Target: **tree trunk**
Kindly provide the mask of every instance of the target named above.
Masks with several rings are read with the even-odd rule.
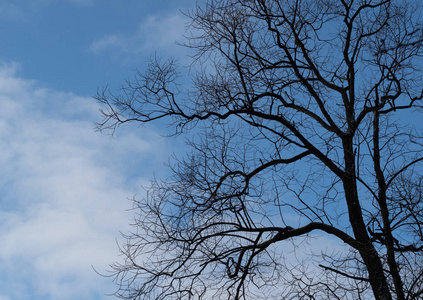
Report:
[[[353,149],[352,137],[348,137],[343,140],[345,165],[345,176],[343,180],[343,184],[345,192],[346,201],[348,206],[349,216],[350,222],[356,239],[359,243],[359,252],[367,268],[369,276],[369,281],[373,291],[376,300],[392,300],[392,298],[386,278],[383,269],[382,263],[376,250],[373,245],[369,236],[364,222],[360,203],[358,198],[357,185],[355,174],[355,159]]]

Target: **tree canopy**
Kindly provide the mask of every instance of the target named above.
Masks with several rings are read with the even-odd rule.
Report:
[[[193,57],[192,87],[186,89],[181,85],[178,64],[173,60],[152,60],[150,67],[125,86],[121,95],[115,96],[105,91],[95,97],[103,104],[103,121],[98,124],[99,129],[113,129],[127,122],[147,123],[166,119],[176,135],[187,135],[190,152],[171,166],[173,177],[166,181],[153,181],[145,199],[135,199],[136,216],[132,233],[126,234],[127,242],[121,246],[123,261],[113,264],[111,272],[120,287],[115,294],[124,299],[370,299],[420,299],[423,295],[423,275],[422,122],[422,61],[423,31],[419,1],[383,0],[210,0],[187,13],[191,21],[186,46],[195,51]],[[324,243],[336,239],[341,245],[316,254],[306,245],[311,238]],[[293,249],[313,258],[314,267],[306,267],[301,259],[295,263],[286,259]]]

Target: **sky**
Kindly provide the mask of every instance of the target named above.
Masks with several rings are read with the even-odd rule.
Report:
[[[113,292],[116,287],[110,278],[100,277],[94,270],[104,273],[110,263],[118,261],[117,241],[121,240],[119,232],[124,232],[133,216],[130,211],[132,196],[143,197],[142,185],[147,185],[154,175],[165,173],[163,162],[181,145],[163,137],[162,129],[152,126],[139,128],[135,126],[119,130],[114,137],[94,132],[94,122],[100,120],[99,105],[92,97],[98,89],[106,87],[115,91],[138,70],[142,70],[151,56],[185,58],[186,50],[175,45],[175,41],[182,41],[187,19],[179,12],[191,8],[195,1],[104,0],[0,0],[0,282],[0,300],[41,299],[114,299],[105,295]]]
[[[122,241],[119,233],[129,230],[129,224],[134,216],[130,199],[134,197],[143,198],[143,187],[155,176],[162,178],[166,176],[164,164],[172,153],[181,151],[182,142],[162,137],[167,132],[159,125],[150,124],[146,127],[126,126],[112,137],[94,131],[94,122],[100,120],[99,104],[91,97],[105,87],[117,92],[126,79],[134,76],[136,70],[142,71],[151,57],[173,57],[185,60],[188,51],[174,42],[182,41],[188,19],[180,12],[192,8],[196,1],[189,0],[0,0],[0,250],[0,300],[71,300],[93,300],[116,299],[106,294],[113,293],[117,287],[112,279],[99,276],[94,270],[105,274],[109,264],[119,261],[117,242]]]

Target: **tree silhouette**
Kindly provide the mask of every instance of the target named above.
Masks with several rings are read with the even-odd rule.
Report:
[[[191,152],[171,166],[173,177],[167,181],[153,181],[146,198],[134,200],[137,213],[132,231],[120,248],[125,260],[112,265],[112,274],[120,285],[116,295],[124,299],[370,299],[420,299],[423,295],[423,240],[422,159],[421,114],[423,92],[421,62],[423,34],[418,1],[372,0],[217,0],[208,2],[189,13],[191,34],[185,45],[194,50],[193,62],[197,71],[191,72],[192,88],[182,89],[177,63],[172,60],[153,60],[149,68],[127,84],[119,97],[104,91],[95,96],[103,105],[103,121],[97,125],[100,130],[113,129],[126,122],[149,122],[166,119],[177,135],[188,134]],[[316,254],[306,246],[336,240],[341,244]],[[289,259],[290,251],[310,256],[314,263],[307,266],[300,258],[296,264]]]

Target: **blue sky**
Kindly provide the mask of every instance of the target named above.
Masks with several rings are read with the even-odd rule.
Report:
[[[111,299],[103,295],[114,291],[115,286],[110,279],[100,277],[93,271],[92,266],[101,271],[118,259],[116,243],[120,231],[125,231],[132,216],[127,210],[132,205],[127,199],[137,194],[142,195],[141,185],[148,183],[154,174],[163,172],[163,163],[175,149],[173,141],[162,138],[155,127],[141,128],[127,128],[118,132],[114,138],[94,132],[93,122],[99,119],[98,104],[90,97],[107,84],[112,90],[117,90],[127,77],[131,77],[136,69],[142,69],[152,55],[184,57],[185,49],[175,46],[175,40],[182,40],[186,19],[178,10],[185,10],[193,5],[194,1],[103,0],[0,0],[0,173],[0,300],[39,299]]]
[[[1,61],[6,62],[14,61],[22,65],[20,75],[30,79],[34,79],[50,88],[87,95],[93,95],[93,87],[120,81],[142,65],[156,51],[162,54],[174,54],[175,40],[181,40],[186,20],[179,10],[186,10],[194,2],[183,0],[173,1],[109,0],[105,1],[95,0],[25,0],[9,1],[1,0],[0,5],[0,34],[2,41],[0,56]],[[177,51],[181,52],[184,50],[180,47]]]
[[[99,105],[90,97],[106,85],[114,92],[137,70],[142,71],[151,56],[186,58],[186,49],[175,45],[176,40],[182,41],[187,19],[179,12],[193,7],[195,0],[0,0],[0,253],[0,300],[68,300],[72,299],[85,300],[114,299],[105,295],[114,291],[116,287],[110,278],[102,278],[93,271],[93,267],[104,273],[109,264],[119,260],[116,240],[120,240],[120,232],[126,231],[133,215],[129,198],[143,195],[142,184],[147,185],[154,175],[161,179],[166,171],[163,165],[172,152],[179,151],[184,141],[162,138],[163,130],[152,123],[146,127],[126,126],[124,130],[118,130],[114,138],[95,132],[93,122],[100,120]],[[340,246],[332,240],[319,238],[311,249],[317,253],[319,247]],[[301,255],[290,250],[290,255],[302,260]]]

